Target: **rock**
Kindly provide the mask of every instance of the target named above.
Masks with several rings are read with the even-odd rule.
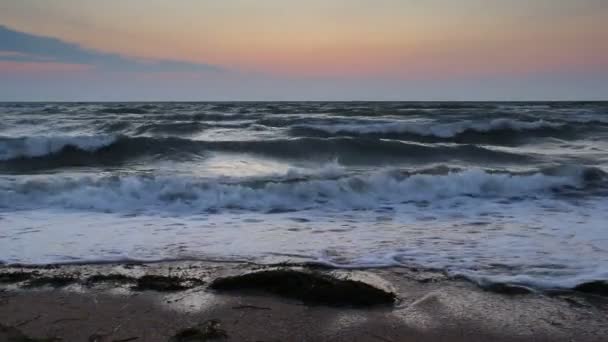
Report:
[[[172,291],[177,291],[189,289],[195,286],[202,284],[203,282],[199,280],[195,279],[183,279],[178,277],[170,276],[150,275],[146,275],[137,279],[137,284],[132,288],[135,290],[151,290],[163,292]]]
[[[213,289],[223,291],[246,290],[254,290],[266,292],[281,296],[300,300],[306,303],[334,306],[368,306],[394,303],[397,297],[394,293],[386,291],[363,282],[346,279],[341,279],[318,272],[293,270],[294,269],[276,269],[259,271],[231,277],[219,278],[213,281],[210,286]]]
[[[608,296],[608,281],[598,280],[580,284],[573,288],[574,291],[604,296]]]
[[[185,329],[180,331],[169,340],[169,342],[194,342],[217,341],[228,339],[228,335],[225,330],[221,329],[221,325],[219,320],[210,320],[196,327],[190,328]]]
[[[71,284],[76,282],[76,278],[69,276],[64,276],[58,275],[60,276],[47,276],[35,278],[30,280],[26,285],[26,287],[40,287],[44,286],[59,287],[64,287]]]
[[[98,283],[106,283],[123,284],[134,283],[138,280],[132,277],[120,274],[106,274],[108,275],[101,274],[97,274],[87,278],[86,283],[92,285]]]
[[[511,295],[520,295],[529,294],[534,292],[533,290],[527,287],[521,285],[501,283],[493,283],[483,287],[484,290],[502,294]]]
[[[22,282],[28,280],[32,277],[33,274],[29,272],[9,272],[5,273],[1,273],[0,276],[0,283],[15,283]]]
[[[0,324],[0,341],[15,342],[58,342],[62,340],[58,338],[33,338],[25,335],[21,331],[14,327],[6,326]]]

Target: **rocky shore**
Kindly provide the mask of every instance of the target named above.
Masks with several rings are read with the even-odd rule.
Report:
[[[312,265],[258,265],[254,264],[193,261],[179,261],[147,264],[131,263],[82,265],[18,266],[0,266],[0,341],[153,341],[471,341],[606,341],[608,334],[608,300],[604,282],[589,283],[571,291],[540,292],[518,285],[492,284],[482,288],[465,280],[451,278],[439,272],[394,268],[363,270],[334,270]]]

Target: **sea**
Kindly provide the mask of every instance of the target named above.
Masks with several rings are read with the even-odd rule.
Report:
[[[0,262],[6,264],[47,264],[177,260],[207,260],[262,263],[309,262],[339,268],[401,267],[440,271],[479,283],[516,283],[540,289],[570,288],[588,281],[608,279],[608,102],[162,102],[130,103],[0,103]]]

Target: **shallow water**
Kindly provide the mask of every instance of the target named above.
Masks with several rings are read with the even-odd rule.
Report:
[[[606,173],[608,166],[608,103],[121,103],[112,104],[0,103],[0,260],[7,263],[86,262],[130,259],[149,260],[191,258],[263,261],[319,261],[341,267],[374,267],[398,265],[441,269],[479,281],[511,281],[545,287],[570,287],[587,280],[608,279],[608,191]]]

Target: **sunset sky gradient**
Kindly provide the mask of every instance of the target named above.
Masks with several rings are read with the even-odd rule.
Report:
[[[0,0],[0,100],[403,100],[533,100],[608,99],[608,1],[604,0],[313,0],[125,0]]]

